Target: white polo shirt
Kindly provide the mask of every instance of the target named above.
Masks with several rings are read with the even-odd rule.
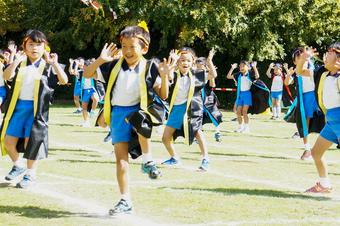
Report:
[[[313,76],[309,77],[310,76],[301,76],[302,78],[302,85],[303,93],[305,93],[310,92],[315,90],[315,85]]]
[[[272,75],[274,76],[272,82],[271,91],[274,92],[279,92],[283,90],[283,81],[281,75]]]
[[[337,83],[339,78],[338,78],[334,76],[327,76],[325,80],[324,79],[323,96],[323,103],[326,108],[327,109],[331,109],[340,107],[340,91]]]
[[[19,97],[20,100],[34,100],[34,82],[40,75],[40,73],[37,67],[32,64],[28,66],[27,66],[24,68],[22,86]]]
[[[190,87],[190,79],[188,75],[183,75],[185,76],[180,76],[177,78],[179,83],[179,85],[176,98],[174,102],[174,105],[179,105],[183,104],[187,101]]]
[[[140,73],[143,72],[146,66],[146,60],[142,60],[136,67],[135,69],[129,69],[125,70],[121,69],[116,79],[116,83],[112,91],[112,96],[111,103],[114,107],[114,105],[121,106],[132,106],[138,104],[140,101]]]
[[[84,84],[83,89],[91,89],[92,87],[92,79],[90,78],[84,78]]]
[[[241,84],[240,91],[249,91],[251,87],[252,83],[248,77],[247,76],[239,75],[242,76],[241,79]]]

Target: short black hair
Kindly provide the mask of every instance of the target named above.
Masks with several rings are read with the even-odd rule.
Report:
[[[332,43],[328,48],[328,50],[332,50],[336,52],[337,57],[340,57],[340,42],[334,42],[336,43]]]
[[[33,42],[40,43],[44,43],[48,44],[47,38],[46,37],[44,33],[38,30],[28,30],[25,35],[23,41],[23,45],[24,47],[26,43],[30,38]]]
[[[137,26],[129,26],[120,32],[120,39],[125,38],[138,38],[140,41],[140,43],[143,48],[149,46],[151,39],[150,41],[150,36],[149,32],[148,32],[141,27]]]
[[[292,61],[294,62],[297,57],[301,55],[304,51],[306,49],[303,47],[299,47],[295,49],[292,54]]]

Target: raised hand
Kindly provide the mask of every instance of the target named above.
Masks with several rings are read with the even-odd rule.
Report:
[[[176,50],[172,49],[174,50],[171,50],[169,55],[169,59],[173,60],[172,61],[173,63],[174,61],[175,65],[180,57],[179,54],[176,53]]]
[[[58,63],[58,55],[55,53],[48,53],[46,50],[44,54],[45,56],[45,58],[47,62],[48,63],[52,65],[54,65]]]
[[[232,64],[231,67],[232,69],[236,69],[238,66],[238,64],[236,63]]]
[[[213,58],[216,52],[214,48],[212,48],[209,52],[208,58],[207,59],[208,61],[212,61]]]
[[[18,64],[19,64],[26,59],[27,59],[27,57],[24,51],[19,51],[15,54],[15,58],[14,62]]]
[[[170,74],[175,68],[177,63],[177,60],[176,60],[170,56],[169,55],[168,61],[165,57],[163,60],[159,65],[158,68],[159,73],[161,77],[165,77],[165,76]]]
[[[255,68],[256,68],[257,64],[256,60],[255,62],[254,60],[251,64],[252,67]]]
[[[114,60],[116,55],[118,55],[119,51],[119,50],[115,44],[111,43],[109,45],[106,43],[103,48],[102,50],[99,58],[100,58],[105,62],[110,62]]]
[[[269,68],[273,69],[272,68],[276,65],[274,63],[270,63]]]
[[[70,58],[69,61],[70,64],[73,64],[74,60],[75,59]]]
[[[8,49],[12,52],[10,53],[15,54],[17,51],[17,47],[14,43],[10,43],[8,46]]]
[[[283,68],[287,70],[288,72],[288,65],[289,64],[285,63],[283,64]]]

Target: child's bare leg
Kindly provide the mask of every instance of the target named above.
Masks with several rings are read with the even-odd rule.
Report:
[[[248,111],[249,107],[250,106],[244,105],[242,109],[242,114],[244,119],[244,123],[247,124],[249,123]]]
[[[82,110],[84,121],[88,121],[88,113],[87,109],[88,107],[88,103],[83,102],[82,105]]]
[[[122,198],[129,201],[130,200],[129,183],[128,184],[129,176],[129,171],[128,150],[128,143],[126,142],[115,143],[114,147],[116,159],[116,174],[119,188]]]
[[[323,156],[326,151],[332,144],[332,142],[331,142],[320,136],[319,136],[317,140],[312,149],[312,156],[314,160],[318,173],[321,178],[327,177],[328,176],[327,165],[324,159],[323,160]]]
[[[206,142],[204,134],[201,130],[198,130],[195,136],[199,145],[199,146],[201,153],[203,159],[207,159],[207,161],[209,157],[208,156],[208,151]]]
[[[7,135],[6,134],[4,141],[5,146],[7,150],[8,154],[13,162],[16,162],[19,158],[19,154],[16,147],[17,143],[19,138]]]
[[[176,154],[172,140],[172,137],[176,129],[168,126],[166,126],[164,130],[163,137],[162,136],[162,141],[171,157],[175,157],[176,155]]]

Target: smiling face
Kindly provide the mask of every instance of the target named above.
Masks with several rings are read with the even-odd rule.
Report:
[[[328,71],[333,71],[337,70],[334,66],[337,61],[340,62],[340,54],[337,54],[336,51],[332,50],[328,50],[325,55],[324,58],[324,62],[326,69],[330,70]]]
[[[143,55],[147,53],[148,48],[145,46],[144,48],[142,47],[140,39],[139,39],[135,37],[123,37],[121,40],[122,50],[122,54],[128,65],[131,66],[136,65],[140,60]]]
[[[242,61],[239,65],[239,71],[244,74],[248,72],[249,69],[247,64],[243,63]]]
[[[276,65],[274,67],[274,74],[276,74],[277,75],[282,73],[282,71],[280,67]]]
[[[189,71],[193,66],[194,59],[192,54],[188,52],[182,52],[178,61],[178,65],[179,69],[182,74],[187,74]]]
[[[33,62],[39,59],[43,56],[45,49],[45,43],[43,42],[35,42],[31,39],[29,38],[24,44],[24,50],[28,58]]]

